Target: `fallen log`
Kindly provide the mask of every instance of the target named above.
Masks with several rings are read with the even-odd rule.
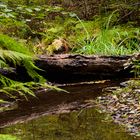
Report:
[[[94,56],[89,55],[89,56],[73,54],[60,54],[62,55],[44,56],[39,56],[39,60],[36,61],[36,65],[40,68],[44,70],[44,72],[41,72],[42,75],[46,77],[49,81],[64,82],[79,80],[81,81],[98,79],[102,79],[118,77],[126,77],[130,76],[131,67],[126,67],[128,68],[124,69],[124,66],[132,56]]]
[[[88,56],[76,54],[61,54],[59,55],[55,55],[49,56],[43,55],[38,57],[39,59],[35,61],[35,65],[39,67],[43,71],[39,71],[40,74],[45,77],[48,81],[52,82],[61,83],[78,82],[105,79],[120,78],[127,78],[132,76],[132,73],[129,72],[132,70],[133,65],[133,61],[138,60],[140,60],[140,56],[139,54],[124,56],[104,56],[88,55]],[[20,66],[19,65],[12,73],[7,71],[6,75],[12,79],[25,82],[31,80],[24,67]]]

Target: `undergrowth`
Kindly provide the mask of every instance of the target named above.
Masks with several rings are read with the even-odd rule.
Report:
[[[47,84],[45,84],[46,80],[35,71],[40,69],[34,65],[34,63],[33,59],[35,59],[32,53],[30,53],[29,49],[24,46],[8,36],[3,34],[0,34],[0,71],[1,69],[0,76],[0,93],[3,93],[11,98],[16,98],[19,96],[24,96],[26,99],[27,95],[28,94],[34,96],[33,87],[36,87],[37,89],[37,85],[40,85],[44,87],[47,87]],[[14,70],[12,69],[15,68],[21,65],[23,65],[27,71],[27,72],[34,82],[24,83],[16,81],[13,80],[5,76],[5,73],[1,71],[9,72]],[[16,96],[13,94],[17,94]]]
[[[140,39],[140,28],[135,26],[135,22],[128,22],[124,24],[121,21],[119,24],[120,18],[120,11],[116,10],[100,15],[96,15],[90,20],[84,20],[79,18],[79,16],[71,12],[66,11],[61,6],[35,5],[28,5],[22,4],[22,0],[18,3],[7,3],[7,1],[0,2],[0,69],[5,70],[12,71],[11,64],[15,67],[19,65],[23,65],[35,83],[39,83],[37,82],[43,83],[45,82],[44,78],[39,75],[35,70],[40,70],[34,64],[33,60],[37,59],[34,55],[43,54],[48,54],[47,52],[54,40],[59,38],[63,39],[71,50],[69,53],[89,54],[102,55],[123,55],[132,54],[139,51]],[[20,94],[19,86],[23,92],[27,92],[27,87],[26,83],[19,83],[10,79],[6,77],[1,73],[0,76],[1,90],[5,90],[6,94],[10,87],[12,91],[17,88]],[[28,91],[28,93],[33,95],[31,91]],[[17,87],[13,86],[17,84]]]
[[[19,4],[7,5],[7,3],[1,3],[0,8],[1,16],[0,25],[1,27],[0,32],[13,36],[19,40],[26,43],[34,53],[39,54],[47,54],[47,48],[52,44],[55,39],[62,38],[69,44],[70,49],[72,53],[90,54],[105,55],[121,55],[132,54],[139,51],[140,37],[140,31],[139,27],[135,27],[135,22],[128,22],[124,24],[123,23],[119,23],[120,19],[120,14],[119,10],[117,10],[93,17],[92,20],[88,20],[88,21],[81,19],[75,14],[71,12],[66,11],[60,6],[52,6],[44,5],[40,6],[34,5],[21,5]]]
[[[106,18],[105,19],[103,24],[103,21],[102,21],[104,18],[98,18],[98,16],[94,22],[95,25],[98,25],[95,27],[94,25],[93,28],[90,30],[96,31],[92,33],[87,31],[86,26],[82,21],[78,18],[79,21],[83,27],[83,31],[84,31],[86,35],[85,39],[81,38],[77,41],[79,46],[80,46],[79,49],[76,50],[77,53],[87,54],[106,55],[123,55],[132,54],[139,51],[140,35],[140,29],[129,25],[115,25],[117,20],[117,16],[115,13],[118,11],[115,11]]]

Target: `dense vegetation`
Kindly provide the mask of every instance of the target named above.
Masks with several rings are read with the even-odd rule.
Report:
[[[0,3],[0,47],[1,51],[0,56],[0,68],[2,71],[5,70],[12,71],[11,66],[15,67],[19,65],[23,65],[26,69],[28,73],[32,78],[35,83],[29,82],[30,84],[18,82],[10,79],[4,76],[2,72],[0,75],[1,88],[0,92],[4,92],[9,95],[9,90],[16,91],[20,94],[23,92],[20,91],[26,92],[33,95],[29,87],[34,87],[32,86],[36,83],[43,83],[45,80],[35,71],[39,69],[34,65],[33,60],[37,59],[35,55],[45,54],[49,55],[52,54],[60,48],[63,43],[65,43],[65,47],[68,48],[66,52],[73,53],[87,54],[110,55],[121,55],[132,54],[139,51],[140,39],[140,30],[139,25],[140,21],[139,18],[140,4],[137,0],[133,1],[129,0],[128,2],[121,0],[119,3],[115,1],[99,1],[85,0],[73,2],[72,0],[58,0],[54,1],[38,0],[33,1],[31,0],[21,0],[17,1],[7,0],[2,0]],[[54,43],[57,38],[58,42]]]
[[[49,52],[54,53],[49,49],[54,49],[51,45],[55,39],[63,38],[67,42],[67,46],[71,48],[72,52],[88,54],[102,54],[109,55],[111,54],[116,55],[129,54],[135,52],[139,50],[140,37],[139,20],[138,21],[139,14],[139,2],[132,3],[131,1],[126,3],[122,1],[119,3],[115,2],[102,2],[96,3],[95,10],[92,11],[93,8],[90,5],[96,2],[91,3],[91,1],[85,1],[85,4],[80,2],[72,2],[71,0],[67,0],[70,2],[60,1],[54,1],[47,2],[44,6],[45,1],[37,2],[39,1],[22,1],[14,2],[10,1],[1,3],[1,19],[0,24],[1,28],[1,32],[10,36],[14,37],[22,42],[26,43],[35,53],[44,54]],[[77,11],[72,7],[76,6],[78,9],[78,3],[86,7]],[[82,9],[88,9],[87,13]],[[83,10],[85,14],[84,13],[82,17]],[[76,14],[73,12],[75,10]]]

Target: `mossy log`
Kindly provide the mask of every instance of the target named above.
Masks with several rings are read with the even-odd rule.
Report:
[[[78,82],[96,80],[106,79],[117,78],[125,78],[133,76],[131,75],[133,74],[129,72],[132,70],[133,62],[135,60],[140,60],[140,55],[118,56],[98,56],[92,55],[84,56],[86,55],[68,54],[59,54],[61,55],[56,55],[48,56],[44,55],[40,56],[38,60],[35,60],[35,65],[42,69],[42,70],[38,72],[45,77],[48,81],[52,82],[61,83]],[[24,67],[19,66],[19,67],[12,72],[0,70],[0,73],[4,73],[4,75],[9,77],[12,79],[20,81],[30,81],[31,79],[28,75]]]
[[[73,81],[77,80],[79,81],[99,79],[112,78],[117,77],[115,78],[122,77],[126,77],[130,76],[131,67],[127,67],[125,70],[125,66],[124,66],[132,56],[101,56],[89,55],[89,56],[73,54],[60,54],[62,55],[45,56],[41,56],[40,55],[39,60],[36,61],[36,65],[45,71],[40,74],[43,74],[48,80],[53,81],[59,81],[57,82],[66,81]]]

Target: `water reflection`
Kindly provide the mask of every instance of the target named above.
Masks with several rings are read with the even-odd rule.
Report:
[[[9,127],[0,130],[1,133],[6,134],[12,134],[18,137],[19,139],[24,140],[139,140],[132,136],[131,136],[124,132],[123,128],[120,128],[119,126],[112,123],[106,120],[107,115],[99,113],[95,108],[91,108],[89,109],[85,109],[78,112],[72,112],[67,114],[53,115],[49,116],[41,117],[37,119],[26,122],[22,124],[13,125]]]

